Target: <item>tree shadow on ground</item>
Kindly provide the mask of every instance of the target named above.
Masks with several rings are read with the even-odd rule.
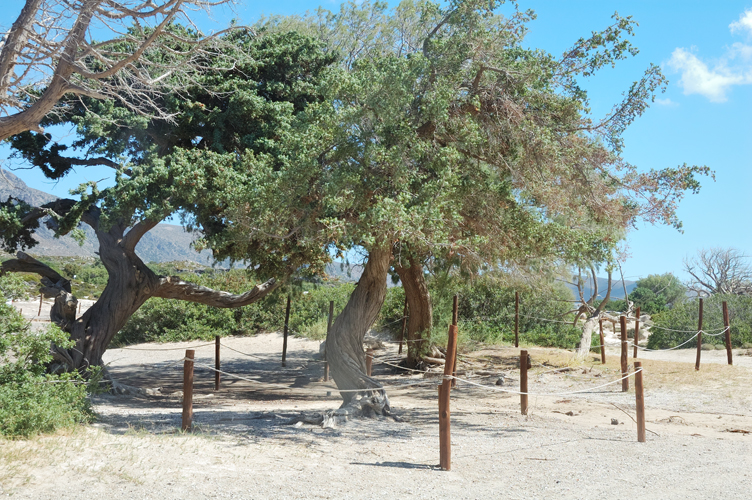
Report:
[[[362,435],[364,439],[410,438],[417,429],[435,428],[438,437],[438,414],[436,387],[441,379],[430,375],[425,379],[419,375],[400,376],[400,372],[385,365],[375,365],[374,376],[382,380],[385,386],[405,385],[406,389],[396,389],[390,395],[397,418],[353,419],[334,428],[324,428],[307,424],[293,425],[302,415],[323,414],[338,408],[343,401],[332,381],[323,382],[323,363],[308,355],[288,357],[287,367],[280,367],[281,359],[277,353],[242,356],[223,352],[221,370],[243,378],[239,379],[221,373],[221,390],[214,391],[214,356],[196,356],[194,370],[193,433],[215,435],[248,440],[276,439],[309,441],[316,438],[327,439],[344,434],[349,436]],[[119,363],[108,370],[117,383],[141,389],[160,389],[150,395],[104,395],[93,397],[99,414],[98,427],[110,433],[146,432],[153,434],[180,434],[182,415],[183,364],[178,351],[174,360],[151,363]],[[482,411],[465,412],[459,407],[453,410],[452,427],[458,432],[481,431],[499,439],[526,429],[494,426],[471,421],[479,415],[498,416],[498,412]],[[476,397],[476,389],[464,387],[453,392],[460,406],[462,399]],[[499,398],[510,397],[500,393]],[[418,382],[419,386],[406,386]]]

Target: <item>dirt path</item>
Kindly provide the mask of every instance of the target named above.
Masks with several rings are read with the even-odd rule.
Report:
[[[322,364],[315,360],[319,343],[300,339],[290,340],[287,368],[280,368],[281,335],[272,334],[223,340],[223,370],[248,378],[284,385],[284,390],[224,376],[221,391],[213,392],[213,372],[200,364],[213,365],[213,345],[197,347],[194,433],[180,434],[182,362],[185,347],[202,343],[136,346],[108,351],[105,357],[117,381],[157,391],[151,396],[95,396],[98,423],[69,434],[1,444],[0,481],[4,492],[19,498],[291,498],[547,498],[566,499],[622,497],[704,499],[723,493],[724,498],[748,498],[752,477],[752,436],[739,431],[752,431],[749,357],[738,356],[740,366],[730,367],[709,361],[698,374],[691,363],[645,358],[646,402],[649,432],[647,443],[637,443],[635,425],[625,412],[634,415],[634,392],[620,393],[620,385],[610,385],[585,394],[530,397],[530,416],[520,416],[518,396],[497,391],[518,389],[517,349],[489,349],[462,356],[459,376],[498,390],[459,384],[452,394],[452,472],[438,471],[437,374],[401,374],[381,362],[397,360],[395,345],[378,351],[374,374],[388,386],[391,402],[400,419],[355,420],[333,428],[287,424],[302,412],[321,412],[338,408],[340,399],[329,383],[321,382]],[[593,357],[578,363],[567,350],[530,349],[533,362],[530,378],[530,392],[561,393],[602,385],[620,377],[615,350],[605,366]]]

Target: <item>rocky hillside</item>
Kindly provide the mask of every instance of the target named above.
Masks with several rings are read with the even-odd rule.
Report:
[[[191,243],[196,239],[194,235],[185,231],[180,225],[160,224],[143,237],[136,249],[140,257],[147,262],[193,261],[208,265],[211,261],[211,252],[207,251],[199,253],[191,248]],[[35,235],[39,244],[31,249],[30,253],[42,256],[76,256],[93,257],[98,249],[98,243],[92,230],[87,225],[81,225],[86,234],[86,240],[82,246],[68,236],[55,238],[53,232],[42,225]],[[6,200],[10,197],[18,198],[32,205],[36,206],[55,200],[55,196],[27,186],[21,179],[9,171],[0,168],[0,199]]]

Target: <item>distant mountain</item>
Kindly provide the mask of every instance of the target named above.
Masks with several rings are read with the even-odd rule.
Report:
[[[624,287],[621,280],[617,280],[613,279],[612,284],[611,299],[624,299]],[[598,277],[598,295],[600,299],[604,298],[608,287],[608,279]],[[589,299],[593,291],[592,280],[588,280],[588,283],[583,288],[583,294],[585,299]],[[634,288],[636,288],[636,281],[624,280],[626,287],[627,293],[631,293]],[[575,299],[579,299],[576,286],[567,283],[567,287],[573,292]]]
[[[191,243],[196,240],[196,235],[186,232],[182,226],[166,224],[159,224],[142,238],[136,248],[137,254],[146,262],[190,261],[206,264],[212,263],[210,251],[197,252],[191,248]],[[79,256],[94,257],[98,249],[98,242],[92,229],[86,225],[81,226],[86,234],[86,239],[82,247],[69,236],[55,238],[54,233],[42,224],[35,237],[39,243],[28,252],[32,254],[42,256]],[[0,198],[4,201],[11,197],[17,198],[35,206],[54,201],[58,197],[30,187],[10,171],[0,169]]]

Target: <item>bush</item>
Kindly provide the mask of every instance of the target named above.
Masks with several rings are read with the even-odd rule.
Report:
[[[29,324],[12,307],[5,305],[4,301],[0,305],[0,435],[8,437],[26,437],[55,430],[87,421],[92,418],[84,380],[78,373],[55,375],[45,374],[46,364],[51,361],[50,348],[51,341],[60,346],[72,345],[66,334],[53,324],[44,332],[31,333]]]
[[[722,302],[727,301],[729,310],[731,342],[733,347],[740,347],[745,343],[752,342],[752,297],[733,295],[723,295],[717,294],[704,300],[703,330],[713,333],[718,333],[724,328],[722,313]],[[697,330],[699,315],[699,306],[697,298],[674,304],[673,308],[660,313],[653,317],[654,325],[651,329],[648,345],[650,349],[664,349],[678,346],[694,336]],[[719,345],[725,342],[725,335],[703,335],[702,341],[706,344]],[[696,342],[691,341],[685,344],[682,348],[696,348]]]
[[[27,298],[30,290],[29,284],[24,281],[23,277],[17,274],[7,274],[3,276],[0,276],[0,297],[2,297],[4,302],[7,300],[18,300]]]
[[[454,292],[460,296],[458,307],[460,344],[477,343],[499,344],[513,342],[514,336],[514,313],[515,289],[520,292],[520,316],[519,327],[521,343],[548,347],[573,348],[579,343],[582,329],[560,322],[548,322],[541,319],[553,319],[565,322],[564,316],[571,304],[572,294],[566,287],[553,285],[536,288],[519,284],[507,284],[493,276],[482,276],[471,281],[449,278],[429,278],[428,284],[432,302],[434,327],[430,340],[439,345],[445,345],[448,328],[451,321],[452,303]],[[380,318],[380,324],[395,334],[400,332],[404,303],[404,292],[401,287],[389,289]],[[593,345],[598,345],[597,336],[593,336]]]

